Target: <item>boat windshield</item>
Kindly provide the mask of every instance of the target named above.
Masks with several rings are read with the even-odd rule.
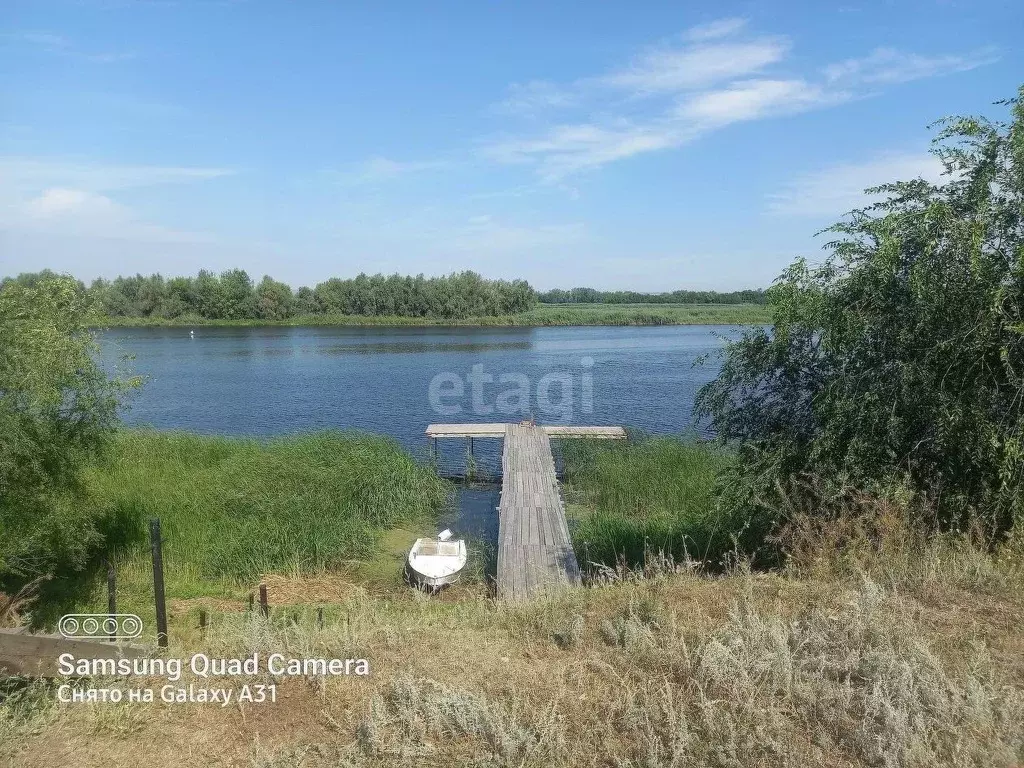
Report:
[[[416,556],[457,556],[459,553],[459,546],[458,542],[444,542],[433,540],[425,540],[420,542],[415,551]]]

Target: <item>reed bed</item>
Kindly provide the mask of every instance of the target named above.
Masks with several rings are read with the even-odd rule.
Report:
[[[654,325],[704,325],[761,324],[769,321],[767,309],[763,305],[747,304],[696,305],[678,304],[662,304],[604,305],[600,304],[570,305],[541,304],[532,309],[518,314],[459,318],[345,315],[303,315],[277,321],[265,320],[213,320],[190,316],[171,318],[120,317],[104,318],[101,325],[112,327],[179,326],[479,326],[578,326],[601,325],[635,326]]]
[[[434,517],[448,500],[452,489],[428,467],[419,464],[390,439],[365,434],[329,432],[266,440],[216,437],[176,432],[125,430],[118,435],[111,456],[88,472],[87,484],[92,497],[105,508],[108,540],[116,556],[130,560],[143,554],[146,521],[161,518],[167,562],[187,565],[200,578],[225,577],[244,580],[275,571],[311,573],[340,566],[351,559],[367,556],[384,530]]]
[[[705,325],[758,324],[768,322],[768,311],[764,305],[745,304],[727,305],[693,304],[670,304],[666,305],[646,304],[585,304],[581,305],[542,305],[516,316],[518,325],[562,325],[566,326],[583,325]]]
[[[730,460],[729,455],[708,444],[684,438],[639,436],[629,442],[566,440],[562,448],[566,496],[573,517],[573,537],[580,560],[612,566],[641,564],[652,552],[678,560],[711,560],[715,565],[732,544],[733,525],[715,508],[715,478]]]

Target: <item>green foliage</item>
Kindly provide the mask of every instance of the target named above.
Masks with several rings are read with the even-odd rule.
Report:
[[[763,306],[752,304],[679,304],[675,305],[625,304],[541,304],[536,308],[514,317],[515,325],[559,326],[602,325],[626,326],[697,325],[705,324],[718,325],[765,323],[769,318]]]
[[[439,278],[391,276],[361,274],[352,280],[331,279],[318,285],[312,293],[316,311],[326,314],[379,316],[436,317],[450,319],[507,315],[524,311],[533,306],[536,300],[534,290],[524,281],[486,280],[474,272],[468,271]]]
[[[1024,149],[1024,100],[1011,100],[1012,122],[1004,125],[975,117],[942,120],[933,152],[945,165],[947,182],[936,187],[922,180],[889,184],[868,192],[884,194],[884,201],[855,212],[827,231],[837,234],[825,263],[813,266],[801,260],[788,269],[767,293],[774,328],[751,330],[728,348],[720,376],[698,394],[698,414],[709,419],[721,438],[739,442],[739,463],[724,484],[724,503],[774,524],[809,486],[806,475],[828,479],[836,492],[851,486],[875,491],[904,486],[930,500],[941,526],[959,526],[972,518],[994,531],[1006,531],[1024,510]]]
[[[267,440],[213,437],[186,433],[128,430],[119,432],[105,460],[90,467],[85,481],[109,519],[120,521],[108,538],[116,540],[124,556],[145,559],[147,550],[139,539],[149,518],[160,517],[166,542],[165,557],[169,567],[190,567],[202,576],[247,579],[288,569],[312,572],[371,554],[380,532],[408,522],[433,518],[448,498],[450,487],[427,467],[419,465],[391,439],[368,435],[330,432]]]
[[[714,503],[715,478],[731,463],[729,456],[713,447],[677,438],[641,438],[625,443],[614,441],[567,440],[562,442],[567,500],[583,506],[587,512],[575,523],[573,535],[579,557],[611,565],[618,563],[621,558],[631,565],[642,563],[646,551],[670,555],[680,561],[686,557],[717,562],[732,545],[731,535],[736,527],[720,518]]]
[[[353,315],[312,313],[296,308],[296,313],[282,320],[258,319],[229,320],[201,318],[195,315],[182,315],[172,318],[152,317],[104,317],[101,322],[108,327],[185,326],[252,326],[273,325],[296,326],[481,326],[504,327],[579,326],[740,325],[768,322],[769,317],[766,307],[752,304],[732,305],[571,305],[539,304],[535,308],[512,315],[474,316],[462,318],[424,317],[387,315]],[[303,303],[302,290],[296,294],[296,305]]]
[[[255,312],[258,318],[266,320],[283,320],[291,316],[296,300],[289,285],[274,280],[268,276],[264,276],[260,284],[256,287],[255,296]]]
[[[119,324],[175,321],[184,324],[206,321],[277,323],[291,320],[307,324],[346,324],[338,318],[368,318],[359,322],[385,321],[394,324],[403,317],[429,322],[466,322],[474,324],[531,325],[604,324],[627,325],[656,325],[682,323],[719,322],[713,313],[727,307],[735,311],[720,323],[759,322],[763,319],[764,290],[747,290],[727,293],[683,290],[654,294],[625,291],[599,291],[589,288],[557,289],[538,295],[526,281],[487,280],[470,271],[434,278],[393,275],[360,275],[352,279],[331,278],[313,287],[295,289],[266,275],[255,287],[244,270],[230,270],[218,276],[204,270],[195,277],[164,278],[160,275],[119,277],[111,281],[98,278],[85,290],[105,320]],[[28,286],[55,273],[45,270],[9,278]]]
[[[752,289],[730,292],[679,290],[660,293],[645,293],[634,291],[600,291],[592,288],[578,287],[569,290],[555,289],[538,294],[538,299],[541,303],[554,304],[671,304],[764,304],[766,299],[765,291],[761,289]]]
[[[289,285],[266,276],[255,286],[245,270],[233,269],[219,275],[203,270],[197,276],[166,279],[160,275],[119,277],[112,281],[98,279],[85,291],[102,316],[112,319],[122,318],[168,320],[283,321],[296,316],[346,316],[462,319],[513,315],[531,309],[536,303],[535,292],[526,281],[487,280],[470,271],[434,278],[361,274],[350,280],[332,278],[311,289],[305,286],[294,292]],[[30,287],[42,279],[56,277],[49,270],[38,273],[27,273],[5,280]]]
[[[95,362],[96,345],[87,328],[91,318],[86,295],[78,282],[46,273],[38,279],[22,282],[9,280],[0,285],[0,579],[25,579],[60,568],[79,568],[100,538],[96,509],[82,493],[80,478],[83,463],[103,450],[116,424],[119,397],[126,387],[138,382],[108,377]]]

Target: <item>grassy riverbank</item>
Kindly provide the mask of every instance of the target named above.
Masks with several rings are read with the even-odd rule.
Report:
[[[460,586],[433,598],[400,586],[376,589],[363,570],[369,541],[377,551],[406,547],[418,519],[433,517],[449,489],[387,439],[329,432],[264,442],[134,430],[121,432],[109,461],[88,471],[89,497],[106,506],[123,537],[117,557],[120,610],[137,613],[152,628],[151,572],[141,524],[153,515],[164,521],[171,657],[238,658],[276,653],[298,658],[366,658],[369,677],[278,677],[276,703],[218,705],[145,703],[61,704],[54,685],[36,680],[8,695],[0,685],[0,760],[13,766],[124,763],[244,766],[261,768],[478,764],[482,766],[705,765],[896,765],[1015,766],[1024,753],[1024,541],[992,548],[968,535],[925,536],[883,507],[871,510],[875,536],[856,538],[850,525],[810,528],[783,570],[763,574],[731,561],[714,576],[661,560],[653,568],[619,571],[598,584],[521,604],[496,603],[480,588]],[[693,542],[719,542],[712,520],[714,479],[731,458],[702,443],[656,437],[628,443],[564,441],[567,498],[592,555],[636,556],[644,546],[697,556]],[[187,671],[177,686],[228,687],[271,681],[271,677],[199,679]],[[106,610],[102,568],[74,606],[79,610]],[[269,586],[272,608],[269,620],[246,608],[255,577]],[[92,681],[94,685],[162,689],[163,677]]]
[[[365,677],[278,677],[277,702],[257,704],[58,703],[55,688],[39,681],[0,702],[0,760],[12,766],[133,764],[264,768],[348,766],[462,765],[572,768],[597,765],[652,766],[990,766],[1012,768],[1024,754],[1024,578],[1020,569],[959,538],[891,547],[866,570],[841,569],[842,557],[829,558],[832,570],[806,572],[798,562],[782,573],[754,575],[740,568],[714,579],[683,573],[563,592],[556,598],[515,605],[474,598],[450,603],[409,593],[378,598],[355,586],[339,597],[322,630],[316,624],[312,592],[299,604],[275,610],[269,623],[240,606],[209,604],[211,625],[204,639],[196,629],[196,612],[177,619],[191,631],[172,635],[171,656],[183,658],[200,651],[218,659],[281,652],[292,658],[367,658],[371,673]],[[237,688],[250,678],[197,678],[187,673],[180,683]],[[165,678],[134,678],[129,682],[96,681],[96,685],[151,686],[158,692]]]
[[[666,554],[681,562],[687,558],[717,562],[732,545],[731,536],[736,526],[722,518],[715,508],[714,490],[716,477],[731,458],[713,445],[675,437],[641,438],[623,443],[615,441],[563,441],[562,449],[565,462],[565,491],[569,515],[574,518],[574,538],[579,558],[611,565],[623,559],[630,564],[642,563],[646,554]]]
[[[599,304],[555,305],[539,305],[531,310],[513,315],[472,317],[460,319],[396,316],[335,315],[302,315],[278,321],[238,320],[211,320],[189,316],[174,318],[116,317],[104,318],[100,324],[105,327],[222,326],[239,327],[286,326],[459,326],[530,327],[553,326],[597,326],[602,325],[623,326],[760,324],[768,322],[768,311],[763,305],[747,304]]]
[[[161,519],[169,598],[187,599],[199,596],[244,596],[265,574],[288,574],[301,578],[372,566],[374,559],[397,544],[388,537],[405,528],[409,539],[420,527],[429,527],[449,499],[452,487],[389,439],[365,434],[329,432],[268,440],[214,437],[188,433],[122,430],[105,460],[88,468],[84,478],[89,500],[103,511],[103,534],[118,569],[124,606],[151,612],[148,520]],[[102,607],[105,568],[97,562],[79,578],[49,587],[56,592],[49,612],[70,608]]]

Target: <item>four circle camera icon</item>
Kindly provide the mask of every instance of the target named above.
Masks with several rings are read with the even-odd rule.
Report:
[[[101,639],[106,640],[124,640],[137,638],[141,635],[143,628],[142,620],[136,615],[132,614],[69,614],[62,617],[58,624],[58,629],[63,638],[79,640]]]

